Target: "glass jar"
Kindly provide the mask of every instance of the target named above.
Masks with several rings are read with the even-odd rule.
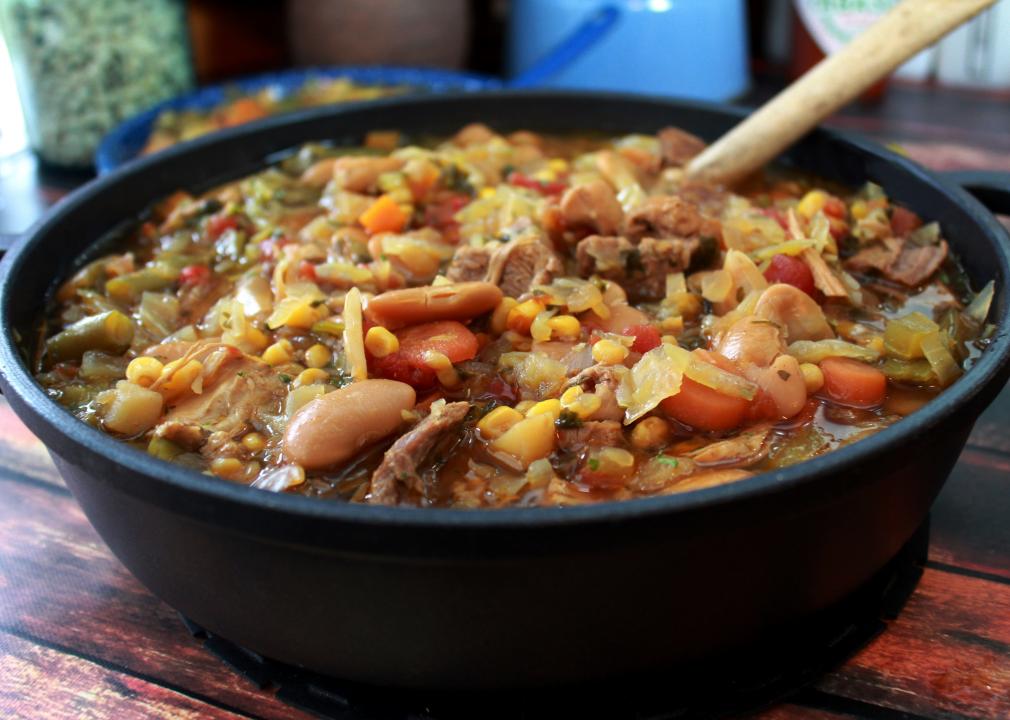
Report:
[[[121,120],[157,102],[190,88],[193,83],[184,6],[180,0],[0,0],[0,21],[11,58],[30,142],[42,160],[58,165],[78,167],[90,166],[94,152],[102,136]]]

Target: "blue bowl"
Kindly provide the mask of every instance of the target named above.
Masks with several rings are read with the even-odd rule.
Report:
[[[337,66],[322,68],[302,68],[245,77],[219,84],[207,86],[162,102],[128,118],[113,129],[103,138],[95,154],[95,166],[99,174],[104,174],[137,157],[145,146],[158,116],[165,110],[183,111],[188,110],[207,111],[230,99],[235,92],[251,94],[269,88],[275,88],[283,96],[295,92],[307,82],[314,79],[331,79],[343,77],[362,85],[406,85],[421,93],[470,91],[500,88],[504,84],[499,78],[469,73],[423,68],[370,66]]]

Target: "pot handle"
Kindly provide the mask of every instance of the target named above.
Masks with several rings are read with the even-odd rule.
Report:
[[[997,171],[949,171],[941,173],[942,177],[960,186],[971,194],[995,214],[1010,215],[1010,173]]]

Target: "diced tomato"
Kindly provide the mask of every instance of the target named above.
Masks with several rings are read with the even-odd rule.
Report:
[[[916,213],[896,205],[892,207],[892,212],[890,220],[892,231],[898,238],[903,238],[918,228],[922,225],[922,221]]]
[[[514,171],[509,174],[507,179],[508,183],[518,187],[522,187],[533,190],[545,195],[560,195],[567,189],[568,185],[564,182],[542,182],[517,171]]]
[[[661,345],[661,337],[659,331],[655,326],[647,324],[640,324],[627,327],[623,330],[622,335],[634,337],[634,342],[631,347],[632,352],[644,353]]]
[[[828,218],[845,219],[847,211],[845,202],[841,199],[832,195],[828,195],[822,210]]]
[[[778,254],[772,257],[769,267],[764,271],[764,277],[771,283],[783,283],[791,285],[813,296],[815,291],[815,287],[813,275],[806,263],[797,258],[783,254]]]
[[[313,282],[317,282],[317,276],[315,270],[315,265],[306,260],[302,260],[299,264],[298,269],[298,273],[299,277]]]
[[[209,239],[213,241],[220,237],[223,233],[229,229],[237,229],[239,224],[238,219],[235,215],[227,213],[218,213],[208,218],[206,231]]]
[[[425,363],[425,353],[431,351],[444,354],[453,364],[471,359],[476,356],[478,349],[477,337],[464,325],[456,321],[439,321],[404,328],[395,333],[399,342],[399,350],[385,357],[372,359],[378,375],[410,384],[417,388],[426,388],[436,385],[436,373]]]
[[[211,276],[211,269],[205,265],[189,265],[182,268],[179,278],[180,284],[184,286],[194,286],[203,284],[209,281]]]
[[[436,202],[430,203],[425,207],[424,218],[424,225],[432,227],[440,231],[445,241],[454,243],[458,241],[458,231],[459,225],[454,218],[455,214],[469,203],[472,198],[468,195],[460,193],[448,195],[441,198]]]

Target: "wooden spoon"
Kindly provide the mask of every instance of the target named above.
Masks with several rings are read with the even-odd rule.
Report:
[[[759,169],[832,113],[852,100],[915,54],[994,3],[997,0],[904,0],[868,29],[835,54],[830,55],[692,160],[686,169],[690,177],[714,183],[731,183]]]

